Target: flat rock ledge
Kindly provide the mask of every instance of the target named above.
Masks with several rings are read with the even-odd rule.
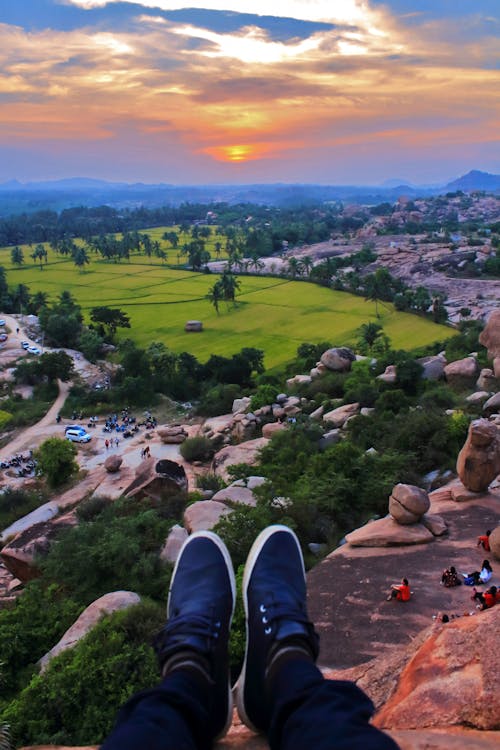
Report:
[[[417,523],[404,526],[398,523],[389,515],[381,519],[373,521],[361,527],[346,535],[346,541],[351,545],[357,547],[384,547],[421,544],[428,543],[434,540],[434,536],[428,528],[422,523]]]

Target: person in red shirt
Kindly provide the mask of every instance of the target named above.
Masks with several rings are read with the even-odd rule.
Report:
[[[401,584],[391,584],[391,592],[387,598],[387,601],[394,599],[405,602],[410,600],[411,594],[409,583],[407,578],[403,578]]]
[[[489,552],[490,550],[489,537],[491,534],[491,530],[487,530],[485,535],[480,535],[478,538],[477,542],[477,546],[481,546],[485,549],[484,550]]]

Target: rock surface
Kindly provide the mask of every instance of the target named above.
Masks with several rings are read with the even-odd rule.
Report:
[[[224,503],[238,503],[254,507],[256,506],[257,501],[250,488],[234,483],[219,491],[213,496],[212,500]]]
[[[417,359],[417,362],[423,367],[422,378],[426,380],[438,380],[442,378],[444,374],[444,368],[447,363],[445,358],[441,355],[434,356],[430,356]]]
[[[157,428],[157,432],[163,444],[181,444],[189,436],[183,425],[177,425],[169,426],[165,425]]]
[[[153,457],[144,459],[137,467],[134,480],[124,492],[126,497],[148,497],[159,501],[166,496],[187,491],[188,483],[184,468],[175,462],[167,459],[158,460]]]
[[[354,353],[351,349],[344,347],[332,348],[325,351],[321,356],[320,361],[328,370],[338,372],[345,372],[350,370],[352,365],[356,358]]]
[[[417,523],[428,510],[430,506],[430,501],[426,491],[416,486],[399,483],[393,489],[389,501],[389,512],[394,519],[400,524],[407,525]]]
[[[454,361],[444,367],[445,378],[449,384],[458,388],[469,387],[473,387],[478,377],[479,368],[475,357],[470,356],[463,359]]]
[[[500,357],[500,310],[494,310],[489,314],[486,324],[479,337],[480,343],[488,349],[488,357],[493,360],[496,358]]]
[[[122,464],[123,460],[121,456],[116,454],[114,454],[107,457],[104,463],[104,467],[107,472],[113,474],[119,471]]]
[[[262,436],[265,438],[270,438],[277,432],[282,431],[286,429],[286,424],[279,422],[271,422],[263,425],[262,430]]]
[[[160,552],[160,559],[165,562],[175,563],[182,547],[185,541],[188,537],[188,533],[186,529],[177,524],[172,527],[165,543]]]
[[[373,521],[345,535],[346,541],[351,545],[355,547],[385,547],[407,545],[422,544],[431,542],[434,538],[433,534],[422,524],[418,523],[414,523],[410,525],[402,525],[394,520],[390,515],[385,518]]]
[[[489,539],[490,547],[492,555],[494,556],[496,560],[500,561],[500,525],[493,529]]]
[[[98,622],[103,616],[119,610],[126,609],[139,603],[141,600],[139,595],[133,592],[125,591],[117,591],[106,594],[95,601],[86,608],[71,627],[67,630],[56,645],[39,660],[40,668],[42,672],[46,669],[50,661],[57,655],[66,650],[75,646]]]
[[[355,415],[359,412],[360,404],[358,403],[351,403],[336,408],[324,414],[323,419],[325,422],[329,422],[333,427],[338,428],[343,427],[346,421],[351,417]]]
[[[184,512],[183,518],[185,527],[190,533],[201,530],[210,530],[215,526],[221,517],[230,513],[232,511],[225,504],[212,500],[198,501],[188,506]]]
[[[466,441],[457,458],[457,472],[464,486],[469,490],[476,492],[484,492],[500,472],[500,432],[495,425],[484,419],[471,421]]]
[[[264,438],[257,438],[242,444],[233,446],[226,446],[216,453],[212,462],[212,470],[218,475],[225,479],[230,478],[226,468],[232,464],[245,463],[249,465],[254,465],[257,460],[257,455],[260,450],[268,444],[268,439]]]

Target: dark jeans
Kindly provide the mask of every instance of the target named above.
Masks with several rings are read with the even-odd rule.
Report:
[[[269,735],[270,750],[366,750],[398,750],[396,743],[389,737],[368,723],[373,711],[373,705],[368,697],[351,682],[325,680],[317,667],[308,661],[296,660],[285,663],[273,682],[272,719]],[[138,694],[128,701],[119,714],[116,727],[102,746],[100,750],[208,750],[211,746],[208,732],[211,694],[209,688],[198,683],[189,673],[180,670],[167,676],[158,687]]]

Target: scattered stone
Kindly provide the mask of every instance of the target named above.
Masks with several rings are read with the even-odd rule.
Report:
[[[454,387],[461,388],[473,387],[477,379],[479,369],[477,361],[475,357],[470,356],[459,360],[455,361],[445,366],[444,369],[445,378],[450,385]]]
[[[347,534],[345,538],[348,543],[355,547],[384,547],[410,545],[428,543],[434,540],[433,534],[421,523],[416,523],[404,526],[396,522],[391,516],[373,521]]]
[[[466,397],[465,401],[471,405],[478,405],[484,402],[490,397],[490,393],[483,391],[478,391],[473,393]]]
[[[320,361],[328,370],[336,372],[345,372],[350,371],[352,364],[356,359],[354,352],[350,349],[345,347],[339,348],[332,348],[325,351],[321,356]]]
[[[227,505],[213,500],[207,501],[199,501],[194,503],[187,507],[184,513],[183,519],[185,527],[190,533],[201,530],[210,530],[215,526],[221,517],[229,514],[231,510]]]
[[[430,502],[427,492],[419,487],[411,485],[399,483],[393,489],[389,501],[389,513],[400,524],[407,525],[417,523],[425,513],[429,510]]]
[[[421,523],[435,536],[441,536],[448,532],[448,527],[446,523],[442,517],[438,515],[425,513],[421,518]]]
[[[188,433],[182,425],[169,426],[165,425],[157,428],[157,433],[163,444],[180,444],[188,437]]]
[[[342,428],[348,418],[354,416],[359,412],[360,404],[358,403],[352,403],[337,408],[323,415],[324,421],[329,422],[335,427]]]
[[[283,393],[281,393],[276,396],[276,403],[280,405],[281,405],[285,404],[288,399],[289,398],[287,394]]]
[[[415,360],[423,367],[422,378],[425,380],[429,380],[436,381],[440,379],[444,376],[444,369],[447,363],[446,358],[440,355],[424,357]]]
[[[279,422],[274,422],[272,423],[268,423],[262,426],[262,436],[265,438],[270,438],[277,432],[282,431],[286,429],[286,424]]]
[[[119,471],[123,461],[122,457],[116,454],[112,454],[107,457],[104,463],[104,467],[107,472],[113,474]]]
[[[185,331],[188,332],[201,332],[203,329],[203,325],[201,321],[195,320],[191,320],[186,322],[185,327]]]
[[[388,365],[383,373],[377,376],[376,380],[377,379],[390,385],[394,385],[397,380],[397,370],[395,365]]]
[[[241,414],[245,413],[250,406],[251,402],[251,398],[246,396],[234,400],[232,407],[232,414]]]
[[[493,360],[500,357],[500,310],[494,310],[489,315],[485,326],[479,336],[480,343],[488,349],[488,357]]]
[[[17,578],[13,578],[9,583],[7,589],[9,593],[13,593],[20,590],[23,586],[24,585],[22,581]]]
[[[175,563],[182,547],[185,541],[188,537],[188,533],[187,530],[176,523],[171,529],[167,538],[160,552],[160,559],[165,562]]]
[[[466,488],[474,492],[482,492],[486,490],[491,482],[500,474],[500,432],[496,426],[485,419],[479,419],[471,422],[466,441],[458,456],[456,468],[460,479]]]

